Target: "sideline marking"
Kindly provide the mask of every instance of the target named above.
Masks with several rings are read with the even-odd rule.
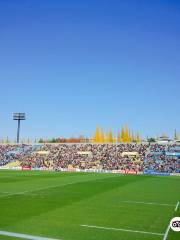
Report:
[[[179,206],[179,201],[178,201],[175,207],[175,210],[173,211],[177,211]]]
[[[124,201],[122,202],[128,203],[141,204],[152,205],[156,205],[169,206],[174,206],[174,204],[161,203],[153,202],[146,202],[132,201]]]
[[[164,235],[163,240],[167,240],[168,235],[170,228],[170,223],[169,223]]]
[[[35,240],[59,240],[57,239],[51,238],[47,238],[43,237],[30,235],[26,234],[17,233],[4,231],[0,231],[0,235],[14,237],[26,239]]]
[[[104,227],[97,226],[91,225],[81,225],[82,227],[93,228],[99,229],[112,230],[119,231],[130,232],[135,233],[148,234],[153,235],[162,236],[165,235],[161,233],[157,233],[151,232],[141,231],[126,229],[118,228]]]
[[[170,223],[169,223],[166,230],[164,235],[163,240],[167,240],[168,235],[169,233],[170,227]],[[176,212],[179,206],[179,201],[178,201],[175,207],[174,211]]]

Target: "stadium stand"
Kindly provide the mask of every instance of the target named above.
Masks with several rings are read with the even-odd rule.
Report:
[[[152,145],[142,144],[93,144],[87,143],[89,144],[53,144],[31,145],[0,145],[0,166],[12,167],[19,166],[29,166],[32,168],[50,168],[55,170],[66,169],[88,169],[111,170],[124,170],[141,172],[149,170],[157,171],[161,173],[165,172],[170,173],[180,173],[180,146],[174,144],[170,145],[162,145],[156,144]]]

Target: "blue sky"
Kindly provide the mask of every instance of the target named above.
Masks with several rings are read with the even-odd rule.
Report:
[[[132,130],[138,130],[145,136],[160,134],[164,132],[172,134],[175,128],[180,132],[179,122],[180,116],[179,106],[180,95],[180,1],[170,0],[123,0],[119,1],[111,0],[93,0],[89,1],[83,0],[0,0],[0,84],[1,88],[0,101],[0,138],[7,136],[15,139],[16,131],[16,123],[12,119],[12,112],[26,112],[27,120],[22,123],[22,137],[54,137],[63,136],[67,137],[83,135],[91,136],[97,124],[107,128],[111,127],[115,130],[127,123]]]

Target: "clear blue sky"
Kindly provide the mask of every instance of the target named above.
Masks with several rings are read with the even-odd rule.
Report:
[[[90,0],[0,0],[0,84],[1,88],[0,99],[0,138],[7,136],[15,139],[16,131],[16,123],[12,119],[12,112],[26,112],[27,120],[22,123],[22,137],[54,137],[63,136],[67,137],[83,135],[91,136],[97,124],[107,128],[112,127],[117,130],[122,124],[127,123],[131,129],[140,131],[144,136],[160,134],[164,132],[172,134],[175,128],[180,132],[180,112],[179,108],[180,98],[180,1],[170,0]]]

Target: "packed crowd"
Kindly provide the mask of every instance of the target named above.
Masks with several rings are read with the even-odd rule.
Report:
[[[178,157],[170,156],[165,156],[167,155],[163,153],[157,154],[159,155],[151,154],[152,153],[148,154],[146,159],[144,160],[143,167],[144,170],[151,170],[155,171],[160,172],[174,173],[175,172],[180,173],[180,159],[176,158]]]
[[[42,168],[40,167],[50,168],[56,170],[60,170],[66,168],[94,169],[115,170],[127,170],[134,171],[153,170],[161,172],[180,172],[180,158],[176,156],[167,156],[165,152],[170,151],[178,152],[179,148],[174,145],[169,146],[154,144],[150,146],[146,144],[89,144],[54,144],[32,145],[0,145],[0,166],[3,166],[11,162],[18,160],[21,166],[29,166],[33,168]]]
[[[70,164],[74,168],[88,169],[91,168],[105,169],[109,170],[128,169],[141,170],[141,164],[145,155],[146,149],[146,145],[120,144],[80,144],[76,144],[68,145],[62,144],[64,145],[51,146],[53,145],[45,145],[42,149],[50,152],[49,156],[53,164],[56,169],[61,168],[67,168]],[[122,156],[122,152],[138,152],[138,156],[133,156],[129,157],[128,155]]]
[[[15,160],[14,159],[11,153],[12,153],[12,151],[16,150],[18,146],[16,145],[0,145],[0,166],[7,164],[11,161]]]
[[[174,145],[176,144],[166,145],[161,145],[155,144],[151,146],[150,147],[149,151],[144,160],[143,165],[143,169],[146,170],[152,170],[160,172],[164,172],[171,173],[176,172],[180,173],[180,146]],[[178,154],[179,152],[179,156]]]

